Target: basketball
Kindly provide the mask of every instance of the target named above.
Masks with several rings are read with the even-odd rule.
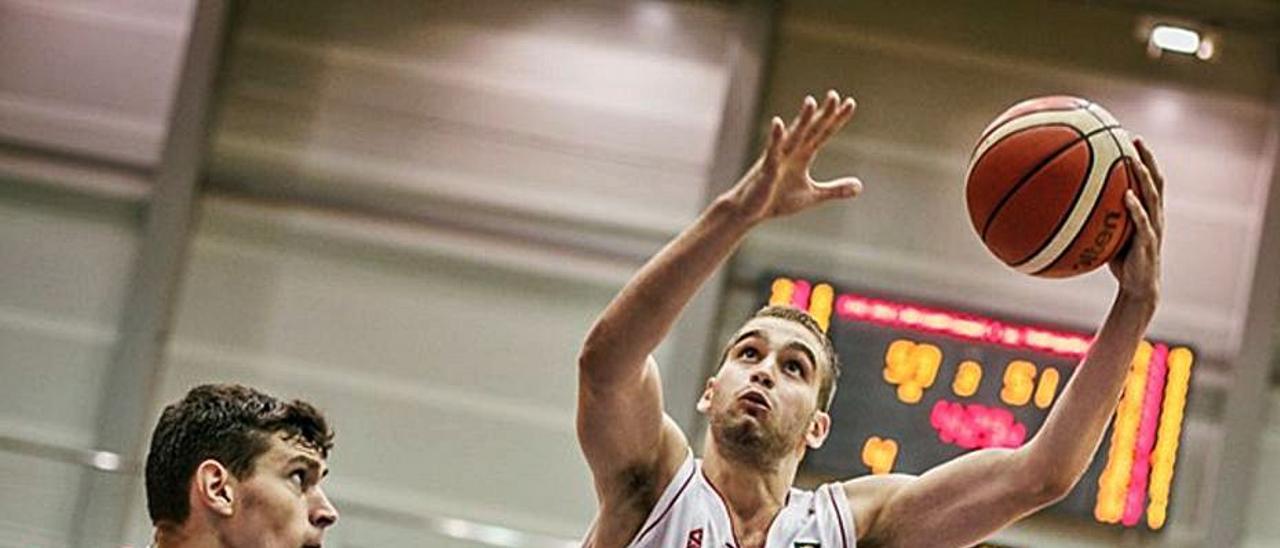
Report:
[[[1133,227],[1124,203],[1125,189],[1139,190],[1136,168],[1140,159],[1129,135],[1106,109],[1088,100],[1067,96],[1049,96],[1022,101],[1002,113],[983,131],[971,156],[966,177],[966,200],[972,226],[988,249],[1002,262],[1022,273],[1049,278],[1064,278],[1087,273],[1108,262],[1127,241]]]

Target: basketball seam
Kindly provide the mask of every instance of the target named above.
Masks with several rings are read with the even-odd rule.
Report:
[[[1084,228],[1088,226],[1089,222],[1093,217],[1103,200],[1103,195],[1105,194],[1107,181],[1104,178],[1103,187],[1099,192],[1099,197],[1094,203],[1079,230],[1069,243],[1065,245],[1063,249],[1063,255],[1056,257],[1043,268],[1034,272],[1033,275],[1038,275],[1047,271],[1054,267],[1065,255],[1067,250],[1070,250],[1078,241],[1081,235],[1085,232]],[[1108,176],[1118,163],[1122,163],[1126,160],[1122,150],[1121,155],[1108,166],[1107,170]]]
[[[1088,133],[1082,133],[1073,126],[1062,124],[1046,124],[1029,127],[1019,130],[1005,137],[1006,140],[1017,134],[1031,129],[1054,126],[1059,127],[1068,127],[1076,131],[1077,139],[1061,147],[1048,156],[1027,173],[1004,194],[983,223],[980,233],[980,237],[984,242],[992,223],[1002,209],[1013,196],[1022,189],[1027,182],[1043,169],[1079,142],[1084,141],[1089,149],[1091,162],[1093,158],[1092,145],[1090,139],[1099,132],[1109,130],[1106,126],[1094,130]],[[988,153],[995,148],[995,144],[988,148]],[[981,158],[974,162],[975,167],[981,162]],[[1086,169],[1085,175],[1086,179],[1089,173]],[[1079,198],[1079,189],[1075,198]],[[1046,242],[1040,246],[1042,250]],[[1060,219],[1059,228],[1062,222]]]
[[[1072,127],[1078,135],[1096,128],[1088,128],[1087,124],[1097,122],[1096,117],[1091,116],[1084,107],[1073,109],[1051,109],[1025,113],[1000,124],[988,132],[984,132],[983,136],[975,145],[970,154],[970,161],[966,170],[966,178],[971,175],[978,161],[988,153],[992,147],[996,146],[1012,135],[1028,128],[1055,125],[1064,125]],[[1084,118],[1082,120],[1075,120],[1076,116]],[[1025,123],[1028,119],[1032,122]],[[1108,124],[1099,124],[1103,126]]]
[[[993,133],[1008,124],[1030,114],[1046,112],[1068,112],[1078,110],[1086,110],[1090,103],[1086,102],[1084,106],[1077,105],[1069,108],[1050,108],[1028,112],[1018,116],[1014,116],[1001,122],[993,127],[989,128],[980,135],[974,146],[974,151],[976,151],[983,141]]]
[[[1081,178],[1077,184],[1077,188],[1069,204],[1060,215],[1052,230],[1048,232],[1039,245],[1032,251],[1024,255],[1019,260],[1009,263],[1015,268],[1033,259],[1052,243],[1054,238],[1070,218],[1072,210],[1085,191],[1096,159],[1094,147],[1088,138],[1085,139],[1088,152],[1088,167],[1084,170]]]
[[[1080,237],[1084,232],[1083,227],[1088,225],[1088,221],[1092,218],[1096,211],[1102,201],[1102,197],[1106,189],[1106,182],[1104,181],[1102,190],[1100,191],[1098,200],[1094,203],[1089,213],[1085,218],[1085,222],[1081,229],[1064,248],[1064,253],[1075,245]],[[1125,163],[1127,159],[1124,148],[1116,137],[1114,131],[1108,130],[1108,136],[1119,152],[1120,156],[1107,167],[1108,178],[1117,163]],[[1043,268],[1033,273],[1036,275],[1040,274],[1054,267],[1062,257],[1058,256]],[[1126,169],[1126,181],[1131,189],[1134,182],[1133,177],[1132,170]],[[1089,115],[1093,117],[1101,123],[1106,123],[1096,113],[1087,109],[1094,104],[1090,103],[1085,108]],[[1038,251],[1022,262],[1024,263],[1040,252]],[[1057,230],[1061,230],[1061,224],[1050,234],[1056,234]],[[1075,199],[1079,200],[1079,193]],[[1115,128],[1121,127],[1116,124]],[[1083,184],[1080,189],[1083,190]],[[1065,216],[1063,220],[1065,223]]]

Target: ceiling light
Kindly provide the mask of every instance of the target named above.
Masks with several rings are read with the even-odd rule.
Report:
[[[1150,40],[1151,45],[1162,50],[1186,54],[1194,54],[1200,49],[1201,38],[1198,32],[1184,28],[1166,25],[1157,25],[1152,30]]]
[[[1206,32],[1193,23],[1162,21],[1157,22],[1151,18],[1139,22],[1139,36],[1147,42],[1148,51],[1154,58],[1166,53],[1171,53],[1192,56],[1202,60],[1208,60],[1214,56],[1216,51],[1214,34]]]

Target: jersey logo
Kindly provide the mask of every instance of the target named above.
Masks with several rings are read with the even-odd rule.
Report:
[[[703,533],[703,529],[699,528],[690,532],[686,544],[686,548],[702,548]]]

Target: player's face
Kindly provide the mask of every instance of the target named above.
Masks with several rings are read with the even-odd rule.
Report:
[[[227,545],[239,548],[311,548],[321,546],[325,530],[337,521],[338,515],[319,484],[327,473],[326,463],[318,451],[292,440],[286,440],[281,434],[272,437],[270,450],[259,456],[249,477],[239,481],[236,487],[235,510],[231,518],[221,524],[220,533]]]
[[[807,442],[820,444],[826,432],[826,423],[817,417],[824,414],[818,410],[817,397],[826,366],[823,360],[821,341],[805,327],[793,321],[775,317],[763,317],[750,319],[736,334],[717,375],[709,383],[699,408],[711,418],[713,434],[721,444],[740,445],[762,459],[773,460],[800,448]],[[824,422],[819,427],[815,421]]]

